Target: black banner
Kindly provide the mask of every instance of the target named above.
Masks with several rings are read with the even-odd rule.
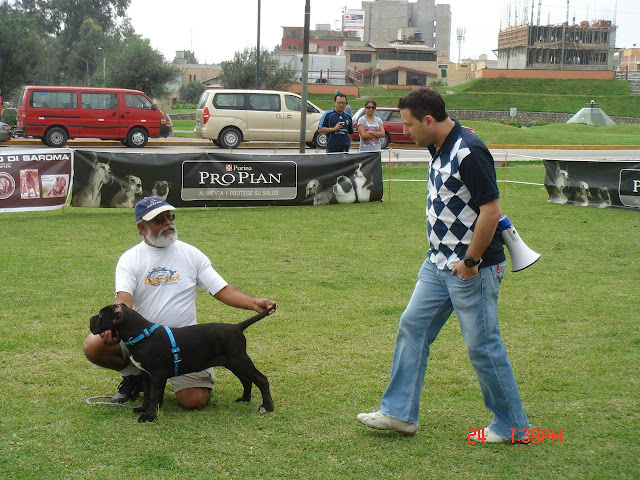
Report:
[[[601,208],[614,207],[640,209],[640,161],[614,162],[576,161],[544,160],[546,172],[544,184],[549,196],[549,202],[577,204],[583,206],[595,206]]]
[[[149,195],[161,195],[175,207],[202,206],[262,206],[285,205],[320,205],[332,203],[361,203],[382,200],[382,176],[380,151],[354,154],[274,155],[212,153],[159,154],[98,152],[77,150],[75,160],[72,206],[132,208],[139,199]]]
[[[54,209],[63,207],[66,203],[70,188],[73,164],[73,151],[66,149],[49,149],[29,151],[0,151],[0,212],[11,211],[24,211]]]

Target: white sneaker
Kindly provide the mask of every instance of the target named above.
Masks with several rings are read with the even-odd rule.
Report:
[[[357,420],[368,427],[381,430],[394,430],[406,436],[414,436],[417,429],[417,424],[400,420],[385,414],[379,411],[371,413],[361,413],[357,415]]]
[[[530,443],[516,438],[513,442],[511,438],[504,438],[498,435],[494,432],[488,427],[487,427],[477,432],[472,434],[468,436],[468,441],[471,443],[475,442],[476,443]]]

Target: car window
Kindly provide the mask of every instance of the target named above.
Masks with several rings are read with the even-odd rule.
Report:
[[[137,109],[152,110],[152,103],[145,97],[141,95],[137,94],[125,94],[125,105],[130,108]]]
[[[392,122],[401,122],[401,115],[399,111],[397,111],[393,110],[395,111],[390,111],[388,116],[387,121]]]
[[[31,106],[37,108],[77,108],[77,94],[74,92],[41,91],[33,91],[31,98]]]
[[[203,109],[205,106],[209,96],[211,92],[206,90],[202,93],[197,106],[197,109]]]
[[[214,97],[213,103],[215,108],[224,109],[246,109],[245,100],[245,95],[242,93],[217,93]]]
[[[301,98],[291,95],[285,95],[285,104],[287,108],[288,109],[294,111],[301,111]]]
[[[118,99],[118,94],[98,93],[81,93],[81,104],[83,109],[90,109],[113,110],[117,109]]]
[[[257,94],[249,94],[249,109],[255,110],[266,111],[280,111],[281,107],[280,94]]]

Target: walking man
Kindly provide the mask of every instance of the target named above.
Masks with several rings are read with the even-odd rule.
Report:
[[[358,421],[371,428],[396,431],[405,435],[414,435],[417,429],[420,400],[431,345],[451,314],[455,310],[469,357],[480,385],[486,408],[495,415],[489,426],[484,430],[485,441],[491,443],[511,442],[514,428],[516,441],[521,435],[517,432],[531,427],[523,410],[516,381],[499,332],[498,313],[498,292],[505,270],[505,254],[496,229],[501,213],[492,155],[481,140],[461,127],[457,121],[448,117],[442,97],[432,90],[418,88],[399,100],[404,130],[419,145],[428,147],[432,157],[428,175],[427,228],[429,247],[426,258],[418,273],[418,279],[412,296],[400,319],[389,383],[382,397],[380,411],[357,414]],[[472,436],[468,439],[483,441]]]

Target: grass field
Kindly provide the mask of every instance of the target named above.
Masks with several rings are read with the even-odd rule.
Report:
[[[383,203],[317,207],[179,208],[176,221],[182,239],[199,247],[224,277],[247,292],[267,296],[280,302],[276,314],[247,329],[248,350],[258,368],[270,378],[276,411],[272,414],[258,415],[259,396],[249,404],[234,404],[242,386],[227,370],[216,369],[217,378],[210,405],[201,411],[182,412],[168,387],[158,422],[139,425],[130,409],[85,405],[86,397],[113,393],[119,381],[116,374],[88,364],[80,349],[88,330],[88,318],[112,300],[115,262],[123,251],[139,241],[131,210],[72,208],[46,212],[7,213],[0,215],[0,241],[2,245],[3,299],[0,311],[0,439],[0,477],[4,479],[171,479],[424,479],[429,478],[636,479],[640,476],[639,405],[640,336],[638,326],[640,271],[640,212],[549,204],[543,187],[508,183],[501,203],[527,244],[542,254],[540,262],[523,272],[506,275],[500,298],[501,329],[530,421],[539,429],[562,431],[562,442],[523,446],[467,444],[468,429],[487,426],[492,416],[486,411],[455,319],[450,319],[433,346],[422,399],[418,434],[413,438],[369,430],[355,422],[357,412],[376,410],[388,377],[398,319],[408,299],[426,248],[424,211],[426,184],[399,180],[425,178],[425,168],[393,168],[390,201],[386,184]],[[200,291],[196,303],[200,321],[240,321],[250,314],[224,306]],[[545,169],[539,164],[509,167],[508,179],[542,183]]]

